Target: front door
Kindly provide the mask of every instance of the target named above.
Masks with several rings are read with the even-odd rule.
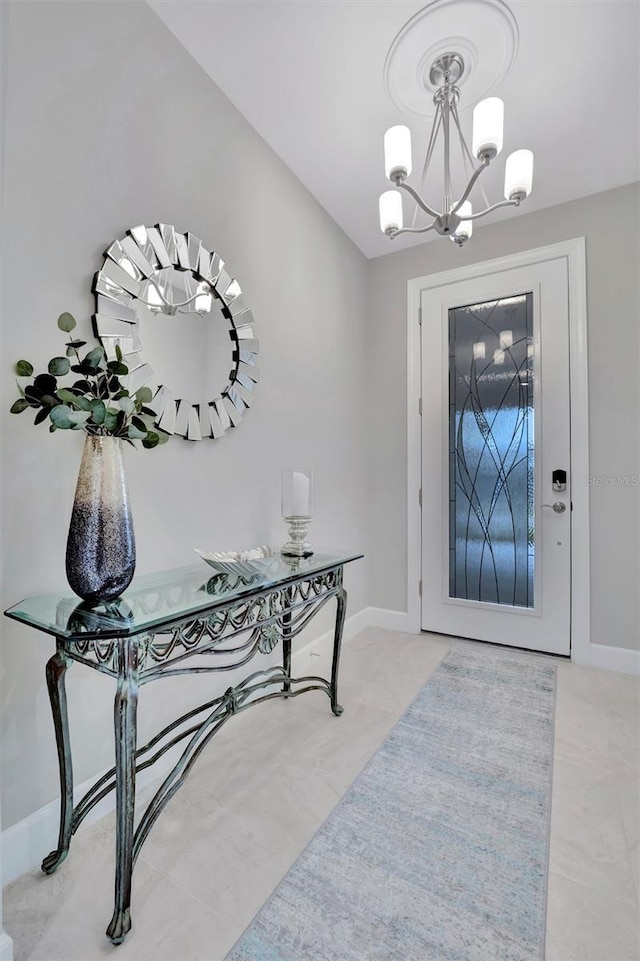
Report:
[[[562,257],[423,290],[421,295],[422,439],[422,630],[564,655],[570,654],[571,558],[569,323],[567,260]]]

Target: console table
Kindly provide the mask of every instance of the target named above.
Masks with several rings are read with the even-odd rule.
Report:
[[[316,554],[304,559],[273,557],[252,577],[215,573],[201,565],[136,578],[120,599],[93,607],[67,594],[30,597],[6,611],[6,615],[56,637],[56,652],[47,663],[46,676],[53,716],[59,764],[61,795],[58,847],[43,860],[42,871],[51,875],[67,857],[72,836],[91,809],[115,788],[116,806],[115,912],[105,934],[115,944],[121,943],[130,929],[131,875],[137,856],[155,821],[182,784],[202,749],[229,718],[251,706],[275,698],[289,698],[318,689],[327,692],[334,715],[343,713],[337,698],[338,669],[347,595],[343,586],[343,566],[362,554],[332,555]],[[102,776],[74,807],[72,761],[64,676],[74,661],[114,678],[117,683],[114,708],[115,766]],[[248,663],[256,654],[269,654],[282,639],[282,663],[250,674],[221,694],[169,723],[141,748],[137,744],[137,705],[139,688],[150,681],[187,674],[232,671]],[[291,677],[291,641],[333,596],[337,601],[331,677]],[[134,831],[136,776],[182,740],[187,742],[180,757],[154,795]]]

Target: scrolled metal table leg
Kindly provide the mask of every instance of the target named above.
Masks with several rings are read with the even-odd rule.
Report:
[[[135,759],[137,732],[138,671],[135,637],[121,640],[119,677],[114,706],[114,720],[116,775],[116,860],[114,913],[106,933],[114,945],[122,943],[131,926],[130,910],[132,877],[135,799]]]
[[[337,686],[342,637],[346,612],[347,594],[346,589],[342,588],[336,596],[337,603],[336,620],[334,638],[332,669],[331,680],[331,708],[334,714],[338,716],[342,714],[344,709],[338,702],[337,697]]]
[[[283,683],[283,691],[287,696],[291,689],[291,611],[284,613],[282,618],[283,626],[283,670],[285,675],[285,679]]]
[[[65,859],[68,853],[72,835],[73,795],[73,776],[65,682],[66,671],[73,662],[66,654],[59,642],[57,652],[51,657],[46,666],[46,678],[53,718],[58,756],[60,783],[60,818],[58,847],[44,858],[41,867],[46,874],[52,874]]]

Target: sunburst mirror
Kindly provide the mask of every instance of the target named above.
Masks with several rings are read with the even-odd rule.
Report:
[[[154,399],[146,405],[155,411],[159,429],[193,441],[224,436],[227,429],[238,426],[251,403],[259,377],[258,364],[259,344],[255,336],[253,314],[244,302],[241,288],[217,252],[210,252],[193,233],[179,233],[172,225],[158,224],[152,227],[135,226],[107,249],[103,265],[96,275],[93,287],[96,300],[95,329],[109,360],[115,359],[118,346],[130,371],[127,386],[131,394],[144,385],[150,388]]]

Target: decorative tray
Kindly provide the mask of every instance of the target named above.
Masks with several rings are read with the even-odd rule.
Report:
[[[217,572],[223,574],[233,574],[248,580],[264,572],[275,555],[275,551],[266,546],[256,548],[240,552],[205,552],[195,548],[196,551],[205,562]]]

